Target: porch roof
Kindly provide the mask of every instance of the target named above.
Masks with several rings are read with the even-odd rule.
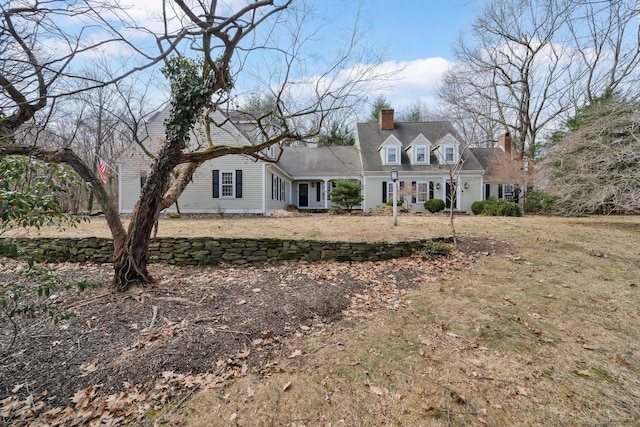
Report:
[[[278,163],[279,166],[290,175],[298,177],[311,176],[343,177],[362,174],[362,168],[358,149],[353,146],[340,146],[310,147],[285,147]]]

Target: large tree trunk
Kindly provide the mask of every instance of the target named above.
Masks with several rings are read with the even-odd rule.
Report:
[[[161,210],[164,194],[172,171],[177,165],[183,143],[174,140],[168,142],[153,164],[151,173],[146,181],[140,198],[135,208],[130,221],[124,245],[114,251],[114,270],[113,287],[119,291],[125,291],[135,284],[145,285],[153,281],[147,270],[148,252],[152,231]]]
[[[203,73],[205,77],[198,75],[197,68],[183,59],[176,58],[165,66],[164,71],[171,82],[172,90],[172,107],[169,117],[165,122],[166,140],[152,165],[150,174],[145,183],[140,197],[132,215],[124,245],[114,248],[114,272],[113,287],[119,291],[125,291],[135,284],[145,285],[153,281],[147,270],[148,254],[152,231],[162,209],[168,207],[163,204],[173,171],[180,162],[181,155],[189,140],[189,134],[198,116],[210,101],[211,94],[225,85],[226,81],[217,79],[217,73],[209,74],[206,69]]]

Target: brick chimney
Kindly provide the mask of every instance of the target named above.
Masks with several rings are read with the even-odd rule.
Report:
[[[381,109],[379,113],[380,126],[381,130],[394,130],[394,109]]]
[[[512,141],[510,133],[507,130],[507,132],[503,134],[498,137],[498,146],[505,152],[509,159],[512,159]]]

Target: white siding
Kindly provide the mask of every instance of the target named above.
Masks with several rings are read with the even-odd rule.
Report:
[[[267,169],[267,173],[266,182],[264,186],[266,194],[266,211],[268,212],[274,210],[282,210],[286,209],[291,199],[291,181],[282,174],[272,169]],[[272,185],[274,176],[278,179],[282,180],[281,182],[284,186],[285,195],[284,200],[277,200],[272,197],[273,193]]]
[[[263,213],[262,200],[262,193],[264,186],[262,178],[262,165],[242,156],[236,155],[230,155],[208,161],[201,165],[194,175],[193,180],[187,187],[178,200],[180,211],[186,213]],[[242,198],[213,198],[213,170],[233,172],[243,170],[243,191]],[[175,210],[174,205],[168,210]]]
[[[119,178],[120,182],[119,211],[122,213],[131,213],[139,199],[141,187],[140,188],[141,177],[143,173],[148,173],[149,168],[151,163],[149,159],[138,146],[132,146],[119,158]]]
[[[207,161],[197,169],[191,182],[178,200],[180,211],[186,213],[224,212],[229,213],[264,213],[263,194],[266,188],[263,178],[263,165],[243,156],[231,155]],[[132,144],[117,162],[120,167],[120,213],[131,213],[139,198],[141,174],[149,172],[151,160],[139,146]],[[225,171],[243,170],[243,198],[213,198],[213,169]],[[144,144],[148,152],[155,153],[165,137],[164,121],[169,112],[168,107],[157,116],[147,129],[148,137]],[[251,143],[229,121],[221,128],[214,128],[213,142],[217,145],[247,145]],[[190,145],[195,148],[205,147],[207,143],[199,125],[196,125],[196,129],[191,136]],[[214,120],[220,124],[225,121],[224,116],[218,112],[214,112]],[[167,211],[175,211],[177,207],[173,204]],[[281,205],[286,207],[286,201]]]
[[[446,183],[448,180],[448,176],[440,175],[409,175],[405,176],[400,176],[399,182],[404,182],[404,186],[406,195],[402,205],[416,211],[424,211],[423,203],[412,203],[412,199],[409,191],[412,187],[412,182],[434,182],[434,198],[446,201]],[[460,210],[470,212],[470,207],[473,202],[482,199],[482,175],[465,175],[460,177],[460,185],[458,191],[458,206]],[[382,182],[392,183],[389,176],[366,176],[364,182],[365,205],[363,209],[366,211],[372,211],[383,205]],[[468,189],[464,189],[464,181],[469,183]],[[437,183],[440,183],[440,189],[437,188]]]

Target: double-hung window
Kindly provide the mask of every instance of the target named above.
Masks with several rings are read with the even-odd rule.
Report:
[[[285,181],[274,174],[272,174],[272,197],[271,195],[272,200],[276,200],[283,201],[286,199],[286,190]]]
[[[242,182],[243,170],[227,171],[213,170],[213,198],[242,198]]]
[[[426,147],[422,146],[417,146],[419,147],[415,147],[415,157],[415,162],[419,164],[423,163],[427,163],[427,157],[426,151],[427,153]]]
[[[421,203],[423,203],[428,200],[429,194],[429,183],[427,182],[418,182],[416,185],[416,202]]]
[[[454,162],[454,148],[452,147],[445,147],[445,161],[448,162]]]
[[[394,189],[394,184],[398,185],[392,181],[388,181],[390,182],[387,182],[387,195],[386,200],[389,201],[393,201]]]
[[[398,155],[398,148],[396,147],[387,147],[386,152],[387,156],[386,163],[391,164],[395,164],[397,163]]]
[[[221,172],[221,197],[234,197],[234,176],[233,172]]]

